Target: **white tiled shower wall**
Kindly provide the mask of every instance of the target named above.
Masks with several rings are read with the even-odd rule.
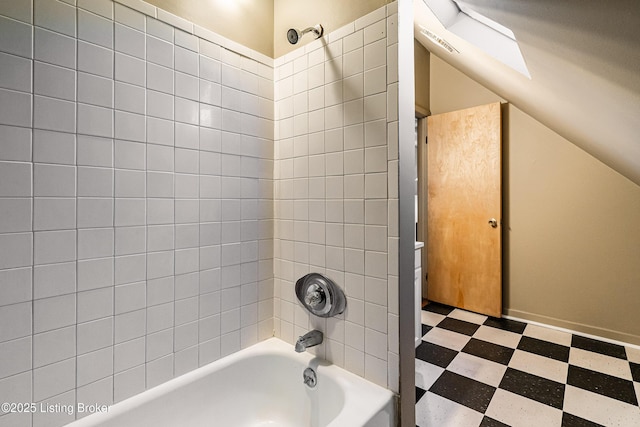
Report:
[[[119,0],[131,7],[105,0],[38,0],[0,1],[0,361],[0,402],[113,403],[273,335],[273,69],[271,60],[139,0]],[[69,414],[0,414],[0,426],[61,425],[75,419]]]
[[[289,343],[315,327],[325,332],[325,344],[309,350],[376,383],[398,391],[398,72],[397,1],[371,13],[330,34],[275,61],[276,138],[275,165],[275,250],[274,255],[275,333]],[[296,280],[309,272],[325,273],[347,291],[347,309],[343,315],[325,320],[309,315],[296,300],[294,286]]]

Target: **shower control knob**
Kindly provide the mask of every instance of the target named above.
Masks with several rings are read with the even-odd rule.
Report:
[[[323,303],[326,299],[325,294],[321,287],[317,285],[311,285],[307,290],[305,297],[305,302],[308,306],[312,307],[316,307]]]

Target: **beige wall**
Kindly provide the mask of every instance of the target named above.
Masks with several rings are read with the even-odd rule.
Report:
[[[202,0],[198,1],[174,0],[145,0],[147,2],[183,18],[270,57],[273,57],[274,0]]]
[[[640,344],[640,261],[640,187],[613,170],[512,105],[505,107],[503,167],[504,181],[503,233],[504,239],[504,312],[514,316],[633,343]],[[501,100],[499,97],[431,54],[431,112],[435,114]]]
[[[273,38],[274,52],[275,59],[313,40],[313,36],[307,35],[296,45],[289,44],[286,37],[287,29],[294,28],[301,30],[319,23],[323,26],[325,33],[329,33],[391,2],[391,0],[274,0],[274,34]]]

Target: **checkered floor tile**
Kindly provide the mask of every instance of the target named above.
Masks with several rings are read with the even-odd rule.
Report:
[[[422,310],[422,342],[416,349],[416,422],[419,427],[538,426],[543,427],[566,426],[640,426],[640,349],[612,344],[534,325],[503,319],[496,319],[433,303]]]

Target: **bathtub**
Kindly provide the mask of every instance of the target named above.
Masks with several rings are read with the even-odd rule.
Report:
[[[105,427],[147,426],[162,427],[304,427],[390,427],[395,426],[395,412],[394,395],[389,391],[308,353],[296,353],[292,346],[276,338],[271,338],[111,406],[107,412],[97,413],[71,423],[72,427],[100,426]],[[317,372],[317,386],[311,389],[303,383],[303,372],[309,366]]]

